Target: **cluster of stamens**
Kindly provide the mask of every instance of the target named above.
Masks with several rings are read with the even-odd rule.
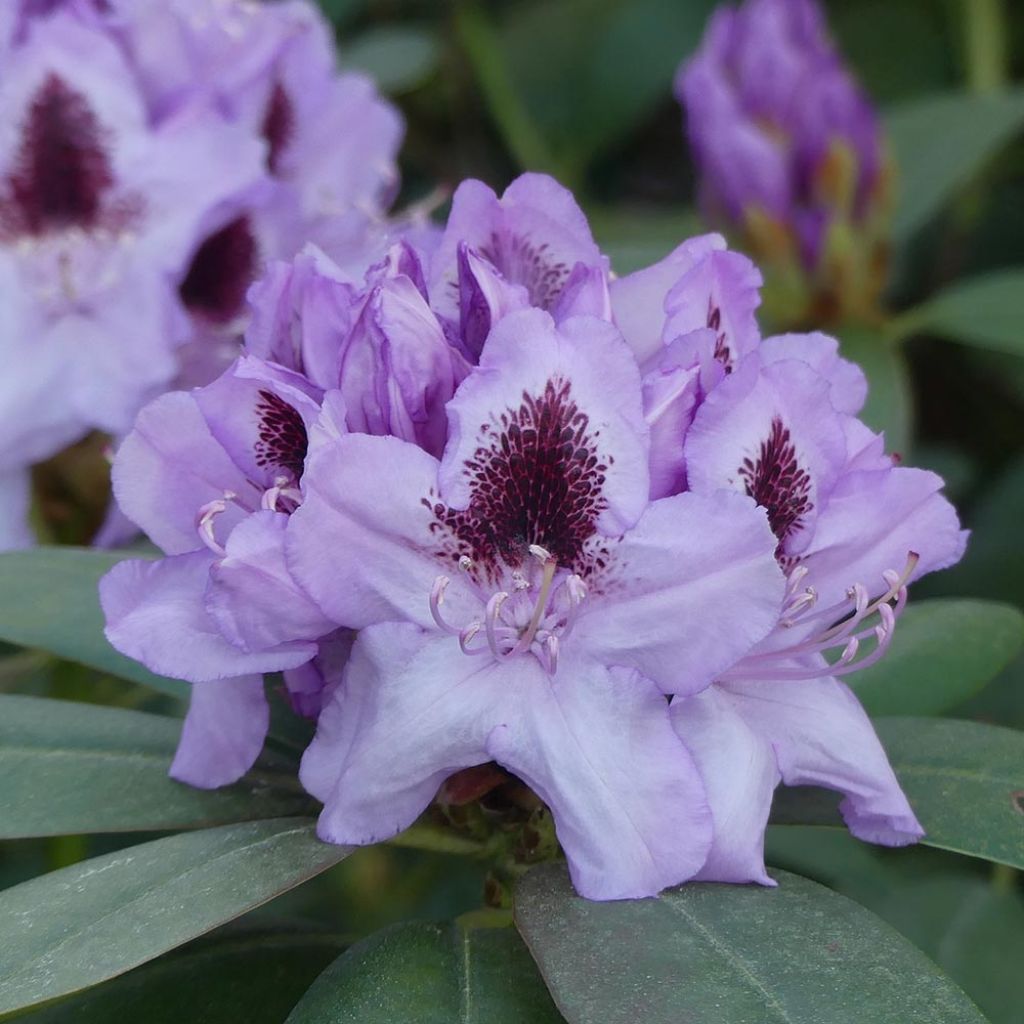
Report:
[[[907,598],[907,583],[918,563],[919,554],[910,552],[902,572],[889,569],[882,573],[887,590],[873,600],[864,584],[856,583],[847,590],[844,600],[823,609],[817,609],[818,596],[814,588],[801,586],[808,572],[807,567],[799,566],[789,573],[785,608],[780,623],[783,628],[804,630],[817,624],[822,625],[800,642],[785,648],[749,656],[719,678],[725,682],[761,679],[795,680],[845,675],[872,665],[884,655],[894,635],[896,620],[905,606]],[[795,659],[839,650],[840,654],[835,662],[825,665],[794,666]],[[874,646],[864,653],[864,641],[875,640]]]
[[[449,623],[442,612],[446,592],[451,582],[448,576],[440,575],[435,579],[430,596],[430,609],[435,622],[441,630],[458,638],[461,650],[471,656],[489,654],[500,663],[527,652],[533,653],[548,674],[554,675],[557,670],[561,642],[572,632],[587,589],[579,575],[569,574],[558,580],[558,561],[541,545],[530,545],[529,552],[539,565],[539,577],[531,580],[526,573],[516,570],[511,573],[511,590],[500,590],[488,595],[472,577],[473,561],[464,554],[459,560],[459,567],[467,584],[480,600],[484,613],[461,628]]]
[[[216,519],[233,504],[247,513],[255,511],[233,491],[225,490],[220,498],[214,499],[202,505],[197,511],[195,521],[197,533],[205,546],[219,557],[224,557],[226,552],[222,544],[217,540],[215,530]],[[301,502],[302,495],[291,475],[282,475],[275,478],[273,485],[265,490],[260,500],[259,506],[261,510],[285,512],[289,514],[296,509]]]

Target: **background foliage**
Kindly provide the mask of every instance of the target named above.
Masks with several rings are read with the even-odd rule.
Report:
[[[65,549],[0,557],[0,889],[0,1018],[37,1006],[26,1021],[266,1021],[633,1021],[642,999],[645,1021],[734,1020],[1024,1021],[1018,978],[1024,950],[1024,617],[1024,188],[1024,7],[999,0],[836,0],[826,6],[839,44],[884,114],[901,177],[886,323],[837,325],[847,354],[863,363],[873,382],[871,417],[914,462],[940,471],[974,536],[964,563],[919,584],[888,659],[852,679],[930,836],[927,845],[903,852],[866,847],[836,828],[834,804],[820,794],[788,794],[777,802],[768,850],[781,890],[693,886],[655,901],[600,906],[577,900],[556,865],[533,871],[518,885],[514,931],[505,916],[479,911],[486,864],[446,854],[453,842],[427,831],[405,840],[437,851],[389,846],[352,851],[317,844],[308,818],[317,810],[294,783],[295,738],[279,727],[256,771],[238,786],[214,794],[184,789],[165,778],[187,689],[120,657],[103,642],[94,583],[115,557]],[[659,257],[700,224],[693,208],[693,174],[668,86],[678,61],[696,46],[710,0],[321,1],[337,25],[344,60],[372,71],[404,111],[408,125],[401,203],[439,199],[466,175],[500,187],[521,169],[547,170],[575,189],[620,274]],[[42,517],[55,540],[84,542],[106,497],[95,473],[97,446],[87,443],[38,470]]]

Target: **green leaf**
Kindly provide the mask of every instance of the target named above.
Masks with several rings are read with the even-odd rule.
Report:
[[[44,1003],[117,976],[238,917],[332,866],[349,854],[350,849],[319,842],[312,824],[302,819],[276,819],[175,835],[94,858],[17,885],[0,893],[0,1015]]]
[[[880,662],[848,677],[849,684],[871,715],[937,715],[948,711],[977,692],[1011,661],[1024,643],[1024,614],[1011,605],[968,599],[937,599],[910,605],[899,620],[889,651]]]
[[[703,231],[695,211],[685,208],[647,208],[606,207],[588,209],[590,225],[600,248],[611,258],[613,269],[621,276],[658,261],[686,239]]]
[[[892,324],[892,330],[899,335],[927,331],[957,342],[1018,356],[1024,356],[1024,268],[1012,268],[956,283],[924,304],[905,313]]]
[[[912,442],[913,404],[909,371],[905,356],[890,338],[880,333],[865,330],[847,329],[841,335],[842,356],[860,365],[867,378],[869,387],[867,402],[860,416],[873,430],[885,432],[887,450],[906,455]]]
[[[104,621],[98,598],[98,584],[101,577],[126,556],[121,553],[62,547],[42,547],[0,554],[0,639],[20,646],[39,649],[176,697],[187,697],[188,684],[153,674],[138,663],[118,653],[110,646],[103,633]]]
[[[201,939],[176,953],[153,962],[83,994],[35,1012],[28,1020],[33,1024],[107,1024],[117,1020],[154,1024],[239,1024],[279,1024],[324,967],[346,947],[342,936],[292,928],[261,928]]]
[[[383,92],[394,94],[407,92],[418,86],[438,69],[440,49],[436,33],[428,26],[395,25],[372,28],[355,37],[348,45],[342,47],[341,59],[346,69],[360,70],[372,76]]]
[[[690,884],[664,893],[657,899],[598,903],[575,897],[564,868],[552,865],[532,870],[518,886],[515,907],[516,921],[563,1015],[572,1024],[663,1024],[779,1021],[789,1024],[860,1024],[865,1021],[934,1024],[981,1024],[984,1019],[966,996],[919,951],[863,907],[807,879],[777,871],[778,889],[730,885]]]
[[[466,928],[459,924],[404,923],[375,934],[352,947],[325,970],[288,1017],[287,1024],[390,1024],[415,1021],[419,1024],[443,1024],[456,1021],[466,1024],[556,1024],[561,1020],[528,953],[513,928]]]
[[[902,104],[887,113],[886,128],[899,174],[898,205],[893,225],[893,236],[897,243],[905,242],[943,207],[1024,125],[1024,91],[1016,90],[1005,94],[983,95],[963,93],[936,94]]]
[[[142,712],[30,697],[0,695],[0,777],[3,781],[3,799],[0,811],[0,839],[91,833],[203,828],[224,823],[310,813],[315,805],[302,793],[291,767],[264,758],[240,784],[207,792],[171,780],[167,774],[180,735],[181,721]]]
[[[897,777],[927,834],[922,841],[927,845],[1024,869],[1024,732],[981,723],[948,719],[906,718],[880,718],[874,723]],[[834,795],[814,788],[779,789],[773,805],[772,821],[778,824],[812,824],[842,827]]]

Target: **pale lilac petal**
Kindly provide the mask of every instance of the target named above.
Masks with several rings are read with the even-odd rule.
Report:
[[[213,436],[191,393],[175,392],[160,397],[141,410],[134,427],[119,447],[112,471],[113,491],[121,510],[168,554],[179,554],[202,547],[196,528],[197,514],[206,503],[222,498],[226,489],[257,506],[260,496]],[[242,511],[230,505],[218,526],[228,529],[242,518]]]
[[[361,845],[386,840],[410,825],[433,799],[443,781],[458,770],[491,760],[484,742],[500,715],[501,692],[512,680],[486,661],[463,655],[455,639],[428,634],[409,623],[385,623],[362,630],[354,647],[341,685],[321,712],[315,737],[303,757],[300,777],[307,790],[325,804],[318,825],[318,835],[330,842]]]
[[[686,240],[657,263],[612,281],[609,286],[611,306],[614,320],[642,366],[656,354],[667,340],[664,335],[666,320],[666,298],[675,285],[699,262],[713,252],[726,249],[726,242],[720,234],[710,234]]]
[[[300,477],[308,447],[308,431],[319,416],[321,394],[302,375],[251,356],[241,356],[231,369],[209,385],[192,393],[212,435],[250,482],[264,488],[272,487],[283,474],[291,484]]]
[[[459,318],[458,339],[464,354],[473,361],[478,360],[485,341],[492,327],[508,313],[529,306],[529,296],[524,286],[506,281],[493,265],[465,243],[460,243],[457,254],[458,264]]]
[[[830,677],[795,681],[762,680],[721,684],[732,697],[732,706],[754,732],[773,746],[784,784],[823,786],[845,794],[839,808],[852,834],[867,841],[896,846],[915,842],[924,834],[901,789],[867,715],[851,691],[838,680]]]
[[[711,250],[694,264],[674,285],[664,300],[666,319],[664,334],[667,340],[706,327],[714,330],[716,337],[715,357],[727,368],[731,369],[757,348],[761,336],[755,314],[760,302],[761,273],[747,256],[728,250]]]
[[[699,691],[765,637],[778,621],[785,580],[774,559],[775,540],[764,513],[750,499],[725,490],[709,495],[686,493],[654,502],[634,529],[608,547],[606,572],[587,584],[591,591],[576,629],[568,643],[579,644],[604,664],[634,667],[669,693],[689,694]]]
[[[767,874],[764,862],[764,839],[774,791],[781,778],[771,744],[748,725],[733,707],[734,698],[724,687],[713,686],[691,697],[672,699],[671,710],[673,725],[695,761],[702,778],[713,818],[714,832],[711,848],[706,861],[695,877],[700,880],[739,883],[755,882],[771,886],[776,884]]]
[[[445,599],[457,622],[466,622],[477,606],[460,600],[461,584],[456,561],[440,562],[441,544],[435,532],[437,460],[416,446],[394,438],[349,434],[320,450],[308,466],[304,477],[305,501],[291,517],[286,539],[286,561],[291,574],[333,621],[353,629],[379,622],[409,620],[428,627],[433,625],[429,600],[437,576],[446,569],[454,579]]]
[[[205,596],[213,555],[203,551],[153,561],[127,560],[116,565],[100,582],[100,600],[106,619],[105,636],[118,651],[138,661],[155,673],[198,683],[296,667],[316,654],[316,644],[299,642],[279,645],[276,649],[245,654],[225,640],[212,617],[205,611]]]
[[[599,265],[577,263],[562,289],[557,301],[552,309],[552,315],[557,324],[573,316],[592,316],[609,321],[613,320],[610,291],[609,287],[610,269],[606,256]]]
[[[244,652],[254,653],[295,641],[312,641],[333,630],[334,625],[294,582],[285,566],[284,539],[289,518],[284,512],[260,511],[249,516],[232,531],[226,542],[226,555],[212,566],[205,598],[206,608],[227,641]]]
[[[597,455],[606,466],[601,496],[607,504],[596,520],[598,531],[614,536],[635,523],[647,502],[649,475],[647,464],[647,427],[643,418],[639,375],[635,363],[617,330],[609,323],[588,317],[572,318],[556,328],[550,316],[537,309],[508,314],[492,331],[482,354],[479,368],[463,382],[449,406],[449,441],[443,457],[439,479],[442,497],[452,508],[466,508],[470,502],[472,477],[466,467],[481,447],[488,448],[502,417],[520,409],[526,396],[538,401],[568,385],[563,405],[574,404],[586,419],[586,434],[595,441]]]
[[[955,509],[940,492],[943,482],[935,473],[914,468],[892,467],[887,469],[855,471],[845,474],[833,491],[828,504],[818,519],[813,544],[802,560],[808,569],[807,584],[816,587],[821,607],[826,608],[843,599],[848,588],[859,581],[872,593],[882,593],[887,587],[881,574],[890,569],[900,572],[906,564],[911,551],[920,556],[910,579],[955,564],[964,554],[968,533],[961,529]]]
[[[453,323],[458,317],[458,246],[465,242],[496,267],[506,281],[525,287],[534,306],[551,310],[576,263],[599,265],[603,258],[593,239],[586,219],[571,193],[547,175],[527,173],[514,180],[500,199],[483,183],[472,179],[463,182],[455,192],[445,233],[433,258],[429,287],[432,306]]]
[[[575,658],[563,662],[552,679],[534,662],[504,669],[504,719],[487,738],[487,753],[527,783],[550,807],[575,887],[586,898],[604,900],[648,897],[692,877],[704,862],[711,837],[711,819],[698,770],[671,725],[668,706],[656,687],[637,673]]]
[[[248,675],[194,685],[179,744],[170,771],[171,777],[198,788],[211,789],[230,784],[241,778],[253,765],[261,752],[269,725],[269,707],[265,697],[263,680],[260,675]]]
[[[854,416],[862,409],[867,396],[868,384],[863,372],[857,365],[840,357],[838,340],[820,332],[811,332],[804,334],[792,333],[773,336],[763,340],[758,351],[762,364],[767,365],[784,360],[795,359],[805,362],[829,380],[832,403],[837,411]]]
[[[697,411],[686,439],[685,452],[689,487],[704,494],[725,486],[751,495],[765,507],[783,552],[798,553],[806,549],[814,536],[815,523],[846,464],[846,441],[842,421],[831,403],[829,382],[802,361],[788,360],[761,368],[758,357],[751,357],[712,392]]]

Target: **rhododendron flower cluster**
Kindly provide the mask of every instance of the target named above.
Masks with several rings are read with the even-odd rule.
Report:
[[[711,18],[701,47],[678,71],[675,92],[685,111],[688,138],[699,173],[700,197],[706,216],[733,232],[764,262],[785,301],[779,309],[792,322],[863,311],[872,305],[884,282],[891,174],[876,113],[829,38],[823,13],[815,0],[747,0],[740,7],[720,6]]]
[[[114,463],[115,492],[123,510],[166,552],[162,560],[121,562],[100,588],[110,641],[154,670],[193,681],[193,696],[173,774],[198,786],[217,786],[240,777],[258,756],[268,722],[260,674],[280,671],[295,711],[317,721],[300,773],[306,789],[323,803],[318,832],[325,841],[360,845],[388,839],[413,823],[460,770],[496,763],[547,804],[578,892],[595,900],[646,896],[691,878],[768,884],[762,842],[776,785],[822,785],[843,793],[842,812],[855,836],[892,846],[915,841],[922,832],[863,710],[842,678],[885,655],[914,578],[957,561],[966,538],[935,474],[901,466],[857,416],[867,394],[863,374],[821,333],[761,338],[756,316],[761,280],[757,267],[714,234],[685,241],[662,261],[621,279],[613,276],[572,196],[548,177],[524,174],[500,198],[478,181],[459,187],[442,238],[424,249],[399,241],[356,282],[319,247],[272,266],[254,290],[246,354],[210,386],[161,397],[143,411]]]
[[[122,436],[143,404],[175,382],[206,383],[231,363],[246,313],[245,292],[268,260],[293,256],[310,238],[361,272],[368,252],[382,248],[380,222],[397,180],[394,159],[402,131],[399,117],[363,75],[337,72],[329,27],[310,0],[255,5],[245,0],[181,0],[156,4],[143,0],[69,0],[63,3],[5,3],[0,74],[0,286],[6,311],[0,333],[0,359],[18,373],[5,373],[0,388],[0,478],[11,482],[1,489],[0,547],[27,542],[25,468],[93,429]]]

